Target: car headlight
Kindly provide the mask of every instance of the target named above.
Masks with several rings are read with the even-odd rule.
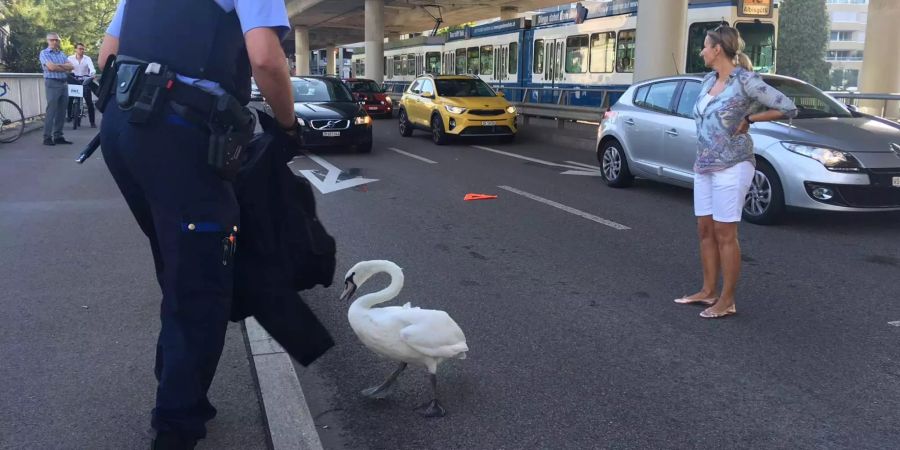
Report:
[[[793,152],[816,160],[823,164],[828,170],[844,172],[856,172],[860,170],[861,166],[858,160],[851,154],[843,151],[807,144],[788,142],[782,142],[781,145],[788,150]]]
[[[391,97],[387,96],[385,96],[385,101],[387,104],[391,104],[393,103]]]
[[[518,111],[517,110],[514,106],[510,106],[506,108],[506,112],[510,114],[514,114]]]
[[[372,121],[371,117],[367,115],[363,116],[359,116],[355,118],[355,125],[363,125],[370,124]]]
[[[297,121],[300,126],[306,126],[306,123],[303,118],[297,117]]]
[[[447,105],[445,105],[445,109],[449,112],[453,114],[463,114],[467,109],[462,107]]]

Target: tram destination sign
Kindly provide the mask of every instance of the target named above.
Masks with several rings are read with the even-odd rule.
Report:
[[[757,17],[755,18],[764,17],[771,18],[773,15],[773,0],[739,0],[738,11],[738,16],[747,17]]]

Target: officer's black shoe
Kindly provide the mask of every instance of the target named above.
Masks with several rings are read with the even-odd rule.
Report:
[[[73,144],[73,142],[69,141],[62,137],[58,138],[56,138],[53,140],[54,144]]]
[[[43,145],[50,146],[54,146],[55,144],[54,140],[49,138],[45,138],[43,141]]]
[[[178,434],[162,432],[164,433],[158,433],[151,446],[151,450],[193,450],[197,444],[197,440],[184,437]]]

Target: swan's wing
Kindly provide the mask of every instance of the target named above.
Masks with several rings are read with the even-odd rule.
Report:
[[[414,309],[406,309],[397,314],[398,318],[410,324],[400,330],[401,339],[408,345],[417,351],[425,355],[437,358],[453,358],[468,350],[463,332],[453,319],[445,311]]]

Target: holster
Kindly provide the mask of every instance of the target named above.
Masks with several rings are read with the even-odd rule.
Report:
[[[240,168],[240,157],[243,150],[251,141],[256,125],[256,119],[250,110],[239,103],[236,98],[228,94],[224,94],[216,97],[214,106],[209,123],[211,133],[209,142],[208,157],[208,162],[217,172],[220,177],[229,181],[234,181]]]
[[[116,55],[110,55],[107,59],[100,80],[99,86],[94,93],[97,95],[98,99],[96,103],[96,107],[102,114],[104,111],[109,101],[112,97],[115,89],[117,76],[115,68]]]

